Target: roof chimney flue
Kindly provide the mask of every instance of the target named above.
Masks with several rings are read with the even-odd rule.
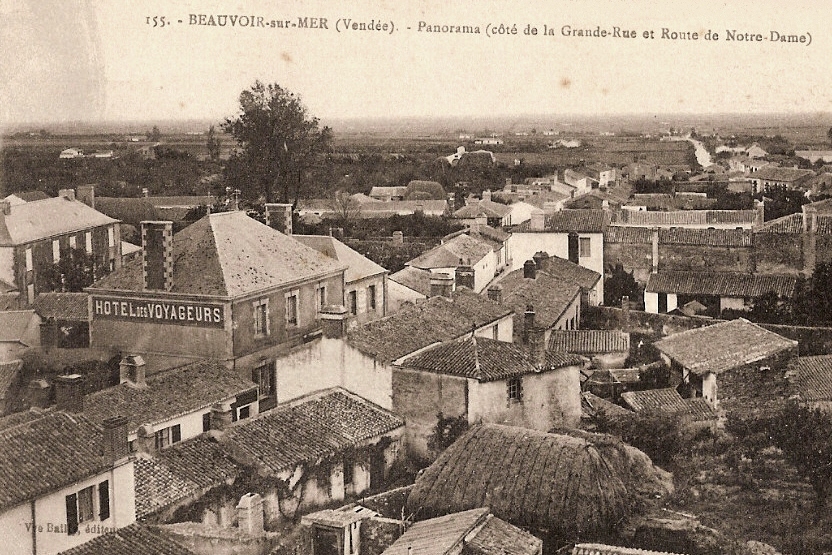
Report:
[[[85,379],[83,375],[75,374],[57,376],[54,381],[57,409],[73,413],[82,413],[84,408],[84,383]]]
[[[142,249],[142,260],[144,283],[144,289],[151,290],[171,291],[173,286],[173,225],[171,221],[141,221]]]
[[[523,266],[523,277],[526,279],[536,279],[537,265],[534,260],[527,260]]]
[[[292,221],[293,205],[282,203],[265,203],[265,216],[267,225],[287,235],[292,235]]]

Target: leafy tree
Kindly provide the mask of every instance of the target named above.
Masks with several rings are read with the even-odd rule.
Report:
[[[610,273],[610,277],[604,281],[604,300],[606,305],[611,306],[620,306],[623,295],[629,296],[630,300],[638,301],[642,294],[642,288],[635,279],[632,272],[628,272],[624,269],[622,264],[618,263],[612,269]]]
[[[208,130],[206,146],[208,151],[208,155],[213,162],[219,160],[220,154],[220,142],[216,135],[215,125],[210,125]]]
[[[305,176],[314,166],[321,154],[329,152],[333,136],[329,127],[320,128],[318,119],[310,116],[298,96],[276,84],[265,85],[257,80],[254,85],[239,95],[240,114],[222,123],[222,129],[235,137],[241,149],[233,158],[231,165],[234,169],[228,177],[234,180],[233,185],[241,189],[244,195],[251,198],[263,197],[266,202],[277,200],[294,203],[302,195]]]
[[[96,275],[96,269],[93,256],[81,248],[72,249],[57,262],[43,269],[39,277],[42,289],[50,291],[81,292],[86,287],[92,284]]]
[[[437,456],[453,443],[459,437],[468,429],[468,423],[466,417],[463,415],[455,417],[445,417],[441,411],[437,415],[437,423],[428,439],[427,444],[428,450],[435,456]]]
[[[649,456],[653,462],[661,466],[669,464],[681,453],[685,443],[681,425],[678,417],[666,413],[645,411],[624,417],[610,417],[601,411],[595,418],[596,430],[601,433],[608,433],[616,436],[626,443],[638,448]]]
[[[161,133],[158,127],[159,126],[154,125],[152,128],[151,132],[149,133],[148,137],[151,142],[158,142],[161,138]]]

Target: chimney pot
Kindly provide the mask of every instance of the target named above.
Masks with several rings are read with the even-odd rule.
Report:
[[[545,214],[542,210],[536,209],[531,212],[530,230],[535,231],[543,231],[545,227]]]
[[[453,277],[446,273],[437,273],[431,274],[430,281],[430,296],[432,297],[437,296],[450,297],[454,287],[454,277]]]
[[[0,200],[0,209],[2,209],[2,213],[5,215],[10,215],[11,211],[11,202],[7,200]]]
[[[498,303],[502,303],[502,288],[498,283],[497,285],[491,286],[488,290],[488,298],[493,301]]]
[[[60,197],[65,198],[69,200],[75,200],[75,190],[71,189],[60,189],[58,195]]]
[[[534,260],[527,260],[523,266],[523,277],[527,279],[536,279],[537,266]]]
[[[538,251],[533,255],[532,259],[534,262],[537,270],[542,270],[544,262],[549,259],[548,253],[542,251]]]
[[[76,374],[57,376],[54,381],[57,409],[73,413],[82,413],[84,405],[84,376]]]

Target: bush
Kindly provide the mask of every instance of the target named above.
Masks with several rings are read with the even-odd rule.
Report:
[[[665,466],[671,463],[682,451],[685,444],[682,429],[678,419],[672,415],[664,413],[644,411],[627,417],[608,418],[602,411],[596,418],[597,431],[601,433],[607,433],[617,436],[623,441],[639,449],[648,455],[654,463],[660,466]]]

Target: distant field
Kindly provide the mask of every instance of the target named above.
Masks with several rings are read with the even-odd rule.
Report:
[[[692,144],[686,141],[666,142],[651,139],[606,137],[602,138],[594,138],[580,147],[571,149],[564,148],[550,149],[543,152],[500,152],[495,154],[498,162],[513,165],[515,159],[520,159],[523,164],[560,166],[575,165],[582,162],[589,163],[599,162],[604,164],[625,165],[634,161],[637,157],[641,160],[660,165],[672,165],[689,164],[694,151]]]

